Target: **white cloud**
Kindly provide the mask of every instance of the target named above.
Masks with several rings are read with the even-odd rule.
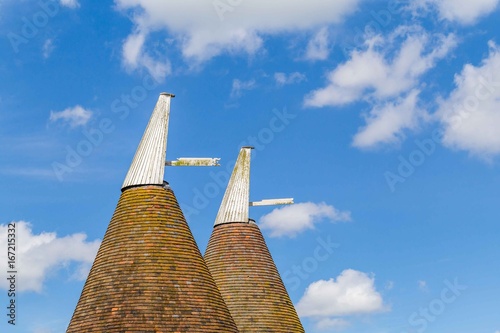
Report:
[[[354,138],[353,146],[364,148],[368,148],[383,144],[400,142],[405,130],[418,128],[419,121],[426,117],[426,113],[417,107],[420,81],[423,75],[436,65],[437,61],[445,57],[457,44],[455,35],[430,34],[417,27],[401,26],[385,39],[379,35],[366,40],[364,50],[356,50],[352,52],[350,59],[339,65],[335,69],[328,73],[328,82],[326,86],[313,91],[307,95],[304,101],[305,106],[312,107],[341,106],[356,102],[363,101],[369,102],[371,106],[369,114],[366,118],[367,124]]]
[[[335,222],[352,220],[350,212],[340,211],[334,207],[325,203],[316,204],[311,202],[305,203],[300,203],[275,209],[268,214],[260,218],[260,227],[265,230],[270,230],[271,237],[278,237],[285,236],[292,237],[308,229],[314,229],[314,225],[325,219]]]
[[[60,0],[60,2],[61,6],[62,6],[74,9],[80,7],[80,5],[78,1],[76,0]]]
[[[313,30],[325,25],[339,23],[348,15],[355,11],[360,0],[341,0],[335,1],[313,0],[306,2],[297,0],[293,1],[278,1],[256,0],[251,1],[193,0],[173,0],[169,1],[157,0],[115,0],[118,9],[122,11],[128,11],[135,25],[133,35],[141,34],[146,38],[151,32],[160,31],[165,31],[172,37],[179,41],[174,47],[179,47],[184,58],[191,63],[201,63],[223,53],[240,53],[253,54],[263,47],[263,36],[303,30]],[[145,53],[146,43],[141,43],[139,55]],[[158,55],[159,59],[166,59],[166,55]],[[136,66],[141,66],[142,62],[138,61]]]
[[[33,291],[38,292],[42,291],[44,281],[58,269],[70,263],[78,263],[77,271],[73,272],[73,277],[80,279],[85,279],[101,242],[97,240],[90,242],[86,240],[86,235],[80,233],[62,237],[59,237],[54,233],[43,232],[39,234],[34,234],[30,224],[23,221],[15,222],[16,226],[16,258],[19,283],[18,287],[20,291]],[[7,250],[7,235],[8,225],[0,225],[0,247]],[[7,272],[7,255],[6,251],[0,251],[0,271]],[[4,289],[8,288],[8,281],[5,279],[0,279],[0,288]]]
[[[424,280],[421,280],[417,281],[418,288],[422,291],[428,291],[428,289],[427,282]]]
[[[123,54],[124,64],[134,69],[137,65],[142,52],[142,48],[145,40],[145,35],[142,33],[135,33],[137,34],[132,34],[128,36],[123,45],[123,51],[122,49]]]
[[[299,83],[306,80],[306,75],[298,72],[294,72],[287,75],[286,73],[281,72],[277,72],[274,74],[274,78],[277,84],[280,86],[297,83]]]
[[[309,41],[306,52],[305,57],[308,60],[324,60],[328,58],[330,52],[329,47],[329,33],[327,27],[323,27],[317,32],[313,38]]]
[[[251,90],[255,88],[256,86],[256,81],[252,79],[253,80],[246,81],[242,81],[238,79],[234,79],[232,84],[231,97],[234,98],[241,97],[242,94],[244,90]]]
[[[491,13],[497,9],[500,0],[477,0],[473,1],[467,0],[424,0],[420,2],[425,5],[429,3],[437,6],[441,18],[451,21],[456,21],[462,24],[470,24],[475,23],[478,19]]]
[[[154,79],[159,82],[171,73],[171,65],[168,59],[162,61],[156,60],[153,57],[146,53],[143,47],[145,42],[146,37],[145,33],[138,32],[128,36],[123,45],[122,49],[123,63],[126,69],[131,71],[142,67],[145,68]]]
[[[418,83],[418,79],[436,64],[436,61],[446,56],[456,45],[456,38],[452,34],[445,36],[440,34],[430,35],[425,32],[411,32],[408,27],[400,27],[394,35],[384,40],[380,35],[366,41],[366,49],[362,51],[353,51],[350,59],[336,68],[328,74],[328,82],[327,86],[314,91],[305,98],[305,105],[313,107],[336,106],[343,105],[364,99],[368,96],[379,100],[397,96],[414,88]],[[402,34],[406,36],[399,50],[394,50],[390,47],[397,42],[395,38]]]
[[[75,105],[77,106],[66,108],[65,110],[57,112],[53,111],[50,112],[50,116],[49,120],[53,122],[58,121],[56,120],[61,120],[67,123],[72,127],[82,126],[86,125],[91,118],[93,113],[89,110],[84,109],[81,105]]]
[[[456,88],[452,91],[447,99],[441,100],[437,115],[440,119],[444,127],[443,140],[444,145],[454,149],[463,150],[486,159],[500,154],[500,117],[500,47],[490,42],[490,52],[488,57],[477,67],[470,64],[465,65],[461,73],[455,76],[455,82]]]
[[[320,319],[315,325],[318,330],[342,330],[350,326],[350,323],[346,320],[339,318],[323,318],[325,319]]]
[[[395,144],[400,142],[404,137],[404,129],[416,129],[421,119],[426,117],[426,113],[417,106],[419,90],[412,90],[408,95],[403,98],[399,98],[395,101],[389,101],[382,105],[377,105],[372,109],[370,113],[366,118],[367,125],[359,130],[359,131],[354,137],[353,142],[353,146],[360,148],[371,148],[376,145],[385,144]]]
[[[388,281],[385,286],[385,289],[388,290],[392,290],[394,287],[394,282],[392,281]]]
[[[336,319],[340,317],[353,315],[375,313],[387,310],[381,295],[376,289],[374,283],[374,277],[362,272],[351,269],[346,269],[336,279],[322,280],[313,283],[308,286],[304,294],[296,306],[299,316],[304,317],[311,317],[317,322],[316,325],[326,326],[329,323],[337,323]]]
[[[54,49],[53,41],[52,39],[48,39],[44,42],[42,50],[43,52],[43,56],[46,60],[49,57]]]

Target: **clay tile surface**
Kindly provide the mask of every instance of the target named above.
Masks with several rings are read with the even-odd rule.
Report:
[[[303,328],[273,260],[260,230],[255,223],[227,223],[215,226],[204,257],[208,267],[218,286],[221,293],[238,328],[241,333],[259,332],[274,333],[295,333],[304,332]]]
[[[123,192],[117,206],[90,272],[67,332],[192,332],[239,332],[204,261],[172,191],[159,186],[143,186],[128,189]]]

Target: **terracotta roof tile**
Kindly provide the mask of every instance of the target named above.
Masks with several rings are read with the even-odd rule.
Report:
[[[228,332],[239,332],[204,261],[172,191],[159,186],[142,186],[127,189],[123,192],[99,250],[68,328],[66,332],[180,332],[184,333],[211,332],[215,333]]]
[[[208,267],[218,286],[233,318],[241,333],[257,332],[262,333],[299,333],[304,331],[295,309],[287,292],[260,230],[255,223],[226,223],[215,226],[204,257]]]

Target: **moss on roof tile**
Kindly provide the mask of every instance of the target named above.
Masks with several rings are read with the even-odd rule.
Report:
[[[121,196],[88,277],[68,328],[66,332],[183,332],[187,333],[208,332],[212,333],[229,332],[234,333],[238,330],[204,261],[172,191],[158,186],[143,186],[126,189]]]
[[[241,333],[303,333],[304,330],[276,267],[260,230],[256,224],[250,223],[229,223],[215,226],[204,257],[208,267]]]

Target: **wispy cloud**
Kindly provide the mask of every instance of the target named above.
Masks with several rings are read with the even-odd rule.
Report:
[[[231,98],[237,98],[242,96],[243,92],[243,91],[248,90],[246,91],[256,88],[256,82],[254,79],[246,81],[242,81],[238,79],[234,79],[232,84],[231,95],[230,93]]]
[[[62,6],[70,8],[75,9],[80,7],[80,3],[76,0],[60,0],[61,7]]]
[[[344,319],[340,318],[325,318],[323,319],[319,319],[316,324],[316,328],[319,330],[324,331],[328,330],[331,331],[331,330],[338,331],[342,330],[350,326],[350,322]]]
[[[404,137],[403,129],[416,129],[421,119],[427,118],[424,110],[420,109],[418,105],[418,97],[421,92],[415,89],[403,97],[396,98],[395,100],[388,101],[383,104],[375,105],[369,114],[365,116],[366,125],[360,129],[353,139],[353,146],[359,148],[372,148],[379,145],[396,144],[402,141]]]
[[[456,36],[436,34],[431,36],[417,27],[400,27],[389,37],[376,36],[366,41],[366,49],[362,51],[354,51],[348,61],[339,65],[332,71],[328,73],[328,86],[314,91],[308,95],[305,101],[306,106],[316,107],[333,106],[339,106],[370,98],[381,100],[392,97],[396,97],[414,88],[419,83],[418,79],[436,64],[436,61],[446,56],[456,45]],[[398,50],[393,50],[400,37],[404,38]]]
[[[385,289],[388,290],[392,290],[394,287],[394,282],[392,281],[388,281],[385,286]]]
[[[305,97],[304,105],[310,107],[320,107],[331,106],[338,107],[361,101],[370,103],[370,112],[365,118],[367,122],[366,126],[362,127],[354,138],[353,145],[360,148],[372,148],[384,144],[392,144],[400,142],[404,135],[405,130],[418,128],[420,121],[427,118],[428,114],[418,107],[419,86],[421,77],[436,65],[437,61],[445,57],[457,44],[456,35],[429,34],[420,27],[414,26],[400,26],[388,37],[377,36],[367,39],[365,43],[366,49],[353,51],[350,58],[328,73],[328,84],[324,87],[313,91]]]
[[[44,42],[42,50],[43,57],[46,59],[49,58],[55,48],[53,43],[53,39],[48,39]]]
[[[281,208],[277,208],[268,214],[260,218],[259,222],[261,228],[265,230],[269,230],[271,237],[279,237],[284,236],[293,237],[302,232],[309,229],[314,229],[315,225],[324,220],[328,220],[332,222],[345,222],[351,220],[351,213],[346,211],[341,211],[332,206],[325,203],[318,203],[307,202],[292,205]]]
[[[324,27],[319,30],[309,42],[307,46],[305,57],[308,60],[324,60],[328,58],[330,52],[329,45],[329,32],[327,27]]]
[[[428,290],[427,282],[424,280],[418,280],[417,283],[419,290],[427,292]]]
[[[292,84],[299,83],[306,80],[307,79],[305,74],[299,72],[295,72],[288,74],[281,72],[277,72],[274,74],[274,78],[278,86],[282,86]]]
[[[171,73],[171,65],[169,59],[158,60],[154,58],[145,51],[144,46],[146,35],[144,32],[139,31],[128,36],[124,43],[122,48],[123,64],[127,70],[132,71],[142,67],[146,69],[155,80],[159,82]]]
[[[75,127],[82,126],[86,125],[93,115],[92,111],[86,109],[79,105],[75,105],[77,106],[66,108],[65,110],[56,112],[57,111],[51,111],[49,121],[54,122],[60,120],[70,125],[70,127]]]

